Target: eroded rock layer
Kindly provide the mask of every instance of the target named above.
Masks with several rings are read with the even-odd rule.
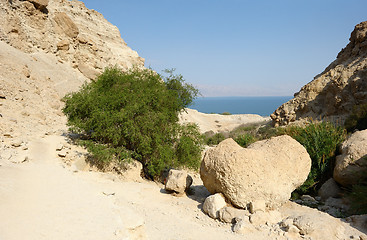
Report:
[[[351,33],[350,42],[338,55],[336,60],[329,65],[323,72],[315,77],[314,80],[302,87],[300,91],[296,93],[292,99],[275,110],[271,117],[275,126],[285,125],[295,121],[309,118],[316,119],[327,119],[342,124],[346,118],[350,113],[355,105],[367,103],[367,21],[356,25],[354,31]]]
[[[123,69],[128,69],[135,65],[139,67],[143,66],[144,62],[143,58],[139,57],[137,53],[128,47],[121,37],[118,28],[110,23],[99,13],[85,7],[84,3],[74,0],[70,1],[66,0],[31,0],[27,1],[15,0],[10,1],[4,0],[0,0],[0,40],[5,42],[22,51],[28,53],[33,53],[42,51],[56,55],[60,61],[69,63],[73,68],[77,69],[87,77],[92,79],[106,67],[117,65]]]

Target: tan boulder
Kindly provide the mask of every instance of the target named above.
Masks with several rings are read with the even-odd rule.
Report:
[[[201,165],[200,174],[205,187],[212,193],[221,193],[236,206],[242,208],[247,208],[250,202],[255,202],[261,199],[265,201],[267,206],[271,207],[280,205],[289,199],[292,192],[305,181],[309,173],[311,166],[311,160],[307,152],[304,147],[291,137],[285,135],[254,143],[247,148],[242,148],[232,139],[227,139],[222,142],[215,148],[208,150]]]
[[[54,20],[60,30],[68,36],[72,38],[74,38],[78,36],[79,32],[79,30],[77,26],[76,25],[66,13],[62,12],[57,12],[59,13],[56,13],[53,20]]]
[[[203,211],[209,215],[210,217],[215,218],[213,219],[219,218],[219,214],[220,210],[226,206],[225,198],[224,198],[222,194],[218,193],[217,193],[206,198],[203,205]]]
[[[361,178],[366,176],[367,166],[367,129],[362,131],[358,131],[352,134],[341,146],[341,152],[342,154],[336,157],[336,164],[334,170],[333,176],[336,181],[344,186],[358,183],[361,179]]]
[[[166,179],[165,189],[169,191],[173,191],[179,193],[183,193],[187,190],[189,189],[192,184],[193,180],[191,176],[185,171],[183,170],[179,170],[171,169],[168,174],[167,181]]]

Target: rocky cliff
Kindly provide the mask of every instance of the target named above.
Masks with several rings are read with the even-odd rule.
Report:
[[[355,105],[367,103],[367,21],[356,25],[354,30],[351,34],[349,44],[337,55],[337,59],[333,62],[320,74],[315,77],[314,80],[302,87],[300,91],[294,94],[294,98],[280,106],[271,116],[274,126],[285,125],[295,121],[309,118],[316,119],[325,119],[342,124]]]
[[[27,1],[13,0],[0,0],[0,143],[4,140],[22,138],[23,142],[29,138],[66,128],[66,120],[61,111],[63,104],[60,100],[66,93],[76,91],[85,82],[93,78],[106,67],[116,65],[123,69],[130,68],[134,66],[143,67],[144,61],[136,52],[129,48],[120,36],[119,30],[105,19],[100,13],[86,8],[83,3],[75,0],[31,0]]]
[[[84,3],[74,0],[70,1],[66,0],[30,0],[26,1],[16,0],[0,0],[0,40],[5,42],[22,51],[28,53],[33,53],[42,51],[56,55],[60,62],[66,62],[89,78],[93,78],[106,67],[117,65],[124,69],[130,68],[134,65],[139,66],[143,66],[144,60],[134,51],[129,48],[120,36],[118,28],[110,23],[99,13],[85,7]]]

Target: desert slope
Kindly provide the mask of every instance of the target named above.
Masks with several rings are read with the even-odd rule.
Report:
[[[328,66],[322,73],[318,75],[309,83],[302,87],[300,91],[295,94],[294,98],[281,106],[271,115],[274,125],[284,125],[294,121],[308,118],[319,119],[327,119],[339,123],[343,123],[345,119],[350,113],[354,106],[367,103],[367,21],[356,25],[351,35],[349,44],[338,54],[337,59]]]

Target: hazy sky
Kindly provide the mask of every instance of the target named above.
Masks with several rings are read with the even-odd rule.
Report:
[[[119,28],[122,37],[129,46],[145,59],[145,65],[160,73],[164,69],[176,68],[176,73],[182,74],[187,81],[198,87],[204,96],[291,96],[323,70],[336,58],[337,54],[349,41],[350,34],[356,24],[367,20],[367,0],[218,0],[84,0],[86,6],[103,14],[106,19]]]

